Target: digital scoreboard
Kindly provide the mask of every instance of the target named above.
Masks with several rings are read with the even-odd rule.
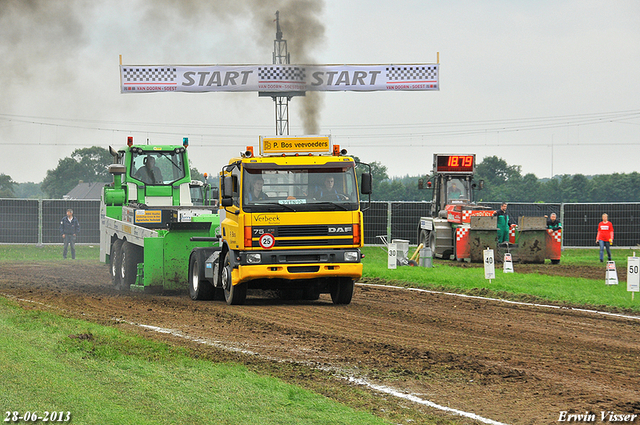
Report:
[[[475,170],[475,154],[471,155],[457,155],[435,154],[435,173],[473,173]]]

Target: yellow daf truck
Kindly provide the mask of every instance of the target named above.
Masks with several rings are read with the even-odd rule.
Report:
[[[358,165],[369,167],[356,161],[326,136],[292,137],[260,137],[258,155],[249,147],[240,157],[231,159],[220,173],[220,201],[221,243],[219,247],[196,248],[191,253],[189,271],[190,296],[195,300],[200,299],[224,298],[228,304],[241,304],[245,302],[248,289],[276,290],[287,297],[315,300],[323,293],[329,293],[334,304],[350,304],[354,289],[354,282],[362,276],[361,248],[363,244],[363,218],[360,206],[360,196],[371,194],[371,179],[370,166],[366,172],[357,172]]]

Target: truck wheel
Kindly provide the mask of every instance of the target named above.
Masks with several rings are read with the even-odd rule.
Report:
[[[138,263],[142,262],[142,256],[140,248],[133,244],[127,241],[122,243],[120,261],[120,275],[121,281],[120,290],[129,290],[130,285],[135,283],[137,275],[137,267]]]
[[[240,305],[245,303],[247,292],[247,284],[243,283],[235,285],[232,285],[232,268],[230,264],[229,255],[231,255],[227,252],[224,259],[223,266],[221,270],[221,280],[224,291],[224,296],[225,300],[228,305]]]
[[[205,264],[206,259],[204,251],[200,250],[194,250],[191,254],[189,262],[188,276],[189,284],[189,293],[192,300],[212,300],[214,293],[214,289],[211,283],[204,278]]]
[[[337,305],[345,305],[351,302],[354,290],[354,283],[353,279],[349,278],[336,278],[332,284],[330,292],[331,298],[333,303]]]
[[[120,267],[121,269],[120,263],[122,240],[118,239],[112,243],[110,251],[110,256],[112,283],[116,290],[121,290]]]
[[[213,290],[213,300],[218,301],[226,301],[225,299],[225,295],[224,290],[222,287],[214,287]]]
[[[560,263],[560,259],[551,259],[551,264],[554,264],[555,265]]]

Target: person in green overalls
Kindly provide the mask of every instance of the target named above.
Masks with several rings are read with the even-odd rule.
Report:
[[[494,212],[493,216],[497,217],[497,225],[498,245],[509,241],[509,216],[506,212],[507,207],[507,203],[503,202],[501,205],[501,209],[495,212]]]

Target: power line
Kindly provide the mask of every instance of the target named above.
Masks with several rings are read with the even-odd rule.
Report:
[[[384,146],[387,139],[408,139],[416,141],[406,144],[394,143],[394,146],[431,146],[422,139],[534,131],[539,130],[613,123],[640,125],[630,121],[640,119],[640,110],[628,110],[596,113],[494,120],[397,124],[327,125],[332,131],[334,137],[351,141],[357,145],[357,139],[366,139],[367,146],[376,145]],[[236,144],[227,144],[219,140],[237,139],[250,140],[256,137],[256,130],[260,133],[268,133],[271,126],[231,124],[198,124],[114,121],[86,119],[0,114],[0,120],[10,124],[14,123],[96,131],[127,134],[140,133],[157,136],[177,137],[190,136],[202,141],[212,140],[216,146],[236,146]],[[37,143],[37,145],[81,145],[85,142],[53,143]],[[607,144],[623,146],[637,144],[628,142],[611,142]],[[4,142],[5,145],[25,145],[25,142]],[[196,129],[213,130],[213,132],[195,132]],[[238,133],[238,131],[254,130],[252,133]],[[333,133],[334,128],[343,131]],[[480,146],[476,144],[459,146]],[[532,146],[527,143],[518,146]],[[352,135],[350,130],[359,132]],[[491,142],[491,146],[500,145]],[[375,134],[366,133],[370,131]]]

